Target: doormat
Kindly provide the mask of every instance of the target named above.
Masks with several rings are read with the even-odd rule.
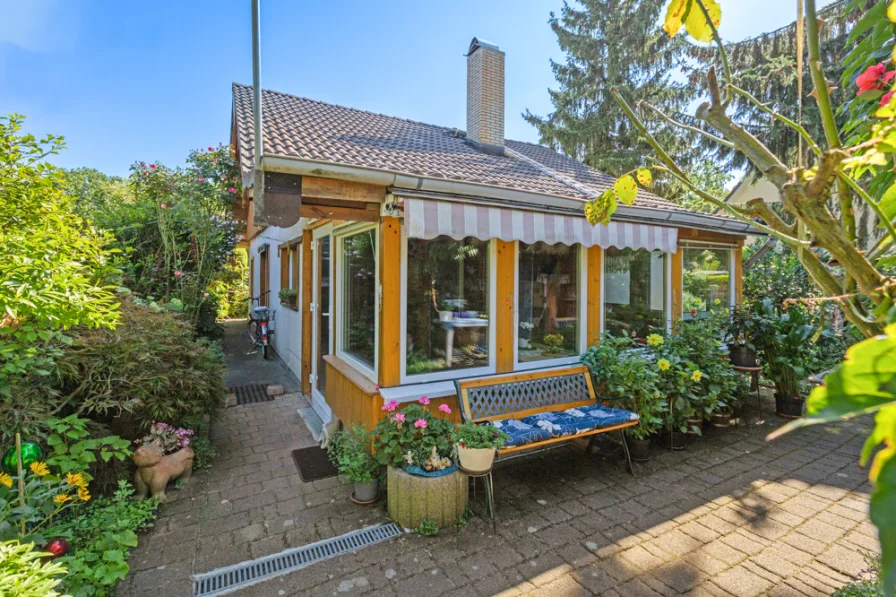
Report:
[[[274,397],[267,395],[267,390],[268,384],[251,384],[230,388],[230,391],[236,395],[237,405],[253,404],[263,402],[272,401]]]
[[[317,446],[313,446],[292,451],[292,456],[298,470],[300,476],[304,483],[336,476],[338,471],[331,462],[327,451]]]

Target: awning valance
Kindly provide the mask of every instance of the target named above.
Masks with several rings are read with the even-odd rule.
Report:
[[[458,240],[467,237],[474,237],[484,241],[495,238],[507,241],[520,241],[530,244],[540,241],[550,244],[560,243],[570,245],[578,243],[586,247],[592,246],[656,250],[674,253],[677,249],[678,229],[651,225],[621,222],[593,226],[583,217],[454,202],[406,198],[404,202],[405,222],[410,238],[432,239],[444,234]]]

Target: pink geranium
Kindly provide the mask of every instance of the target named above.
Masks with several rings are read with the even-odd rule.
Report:
[[[426,420],[421,418],[415,421],[414,426],[416,428],[424,429],[428,426]]]
[[[168,207],[168,205],[164,203],[162,203],[160,207],[162,208],[160,209],[167,209]]]
[[[426,396],[422,396],[418,401],[420,404],[425,405],[429,405],[430,403],[430,399]]]
[[[405,422],[406,418],[404,414],[402,413],[396,413],[393,417],[392,419],[394,422],[401,423]]]
[[[384,404],[381,408],[382,411],[392,412],[396,410],[398,406],[398,402],[394,400],[390,400],[390,401]]]
[[[452,412],[450,407],[446,404],[441,404],[438,408],[438,410],[447,414],[449,414]]]
[[[175,270],[174,272],[174,276],[178,277],[182,275],[182,272],[178,270]]]
[[[237,193],[237,191],[234,187],[230,187],[228,190],[229,192],[233,194]]]

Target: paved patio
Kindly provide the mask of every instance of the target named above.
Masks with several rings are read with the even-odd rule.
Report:
[[[564,449],[509,463],[495,470],[498,521],[475,517],[466,526],[426,539],[412,534],[313,565],[237,593],[254,596],[311,595],[548,595],[555,597],[598,595],[609,597],[691,595],[695,597],[828,595],[865,567],[863,552],[877,551],[876,530],[867,519],[869,485],[856,461],[868,426],[868,420],[802,431],[769,444],[762,438],[783,421],[770,414],[762,425],[750,410],[743,425],[720,432],[709,431],[683,452],[671,453],[656,448],[651,462],[636,466],[636,476],[627,475],[617,454],[586,456]],[[186,489],[170,492],[155,529],[143,537],[131,560],[132,572],[121,587],[120,596],[191,595],[191,575],[337,535],[387,519],[383,503],[362,508],[348,501],[350,489],[335,479],[306,484],[300,480],[290,456],[290,450],[315,443],[296,410],[308,403],[294,392],[271,402],[224,409],[211,434],[220,454],[211,471],[201,471]],[[234,326],[226,340],[233,381],[244,375],[295,383],[279,364],[243,355],[245,343]],[[482,513],[481,486],[475,507]],[[774,405],[764,402],[766,414]]]

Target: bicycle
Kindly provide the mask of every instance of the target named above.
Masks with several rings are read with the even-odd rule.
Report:
[[[273,316],[275,312],[270,310],[267,306],[261,306],[251,307],[252,303],[259,302],[263,296],[270,294],[270,291],[266,291],[255,297],[250,297],[250,316],[248,324],[248,333],[250,341],[252,342],[253,348],[248,354],[253,354],[257,352],[259,347],[261,347],[264,361],[272,357],[271,351],[269,345],[269,339],[273,334],[273,330],[269,330],[269,324],[274,318]]]

